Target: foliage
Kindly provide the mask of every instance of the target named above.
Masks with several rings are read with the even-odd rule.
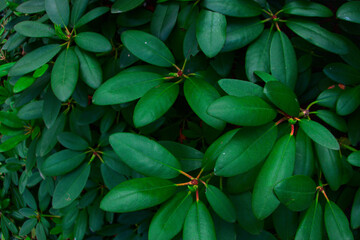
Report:
[[[360,215],[360,100],[360,52],[359,47],[360,1],[251,0],[20,0],[0,0],[1,21],[0,98],[0,203],[1,239],[182,239],[186,240],[237,239],[359,239]]]

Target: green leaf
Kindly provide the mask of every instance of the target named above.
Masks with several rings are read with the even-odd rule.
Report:
[[[180,173],[178,172],[181,167],[179,162],[174,156],[158,143],[143,136],[130,133],[118,133],[110,135],[109,141],[114,150],[118,155],[121,159],[124,162],[130,167],[142,174],[149,176],[154,176],[167,179],[176,177]]]
[[[88,142],[84,139],[76,134],[72,132],[63,132],[59,134],[58,133],[57,138],[61,145],[62,145],[66,148],[77,151],[81,151],[86,150],[89,146]]]
[[[19,5],[16,7],[16,11],[23,13],[31,14],[45,11],[45,0],[28,0],[30,1],[23,2]]]
[[[340,95],[337,102],[336,103],[336,113],[339,115],[343,116],[348,115],[354,112],[360,105],[360,86],[357,86],[353,88],[348,88],[343,91]]]
[[[205,194],[207,199],[209,203],[212,208],[216,213],[219,216],[223,219],[229,222],[235,222],[236,218],[235,209],[232,203],[229,199],[221,190],[214,186],[208,184],[206,188]]]
[[[227,132],[218,138],[208,147],[206,151],[202,162],[202,166],[204,169],[204,171],[212,170],[215,166],[216,160],[230,141],[234,136],[240,129],[239,127],[238,129],[234,129]]]
[[[74,171],[66,175],[60,179],[56,186],[54,190],[53,196],[52,203],[54,209],[59,209],[67,206],[71,204],[80,194],[85,186],[88,179],[90,173],[91,165],[85,163]]]
[[[17,115],[20,119],[25,120],[30,120],[42,118],[43,100],[38,100],[40,101],[34,101],[29,103],[25,105],[18,111]]]
[[[246,75],[248,79],[252,82],[256,82],[257,80],[254,74],[255,71],[260,71],[268,73],[270,72],[270,49],[272,37],[272,31],[264,30],[258,39],[248,46],[245,58],[245,65]]]
[[[279,80],[270,74],[266,72],[260,71],[254,71],[254,75],[255,73],[260,79],[266,83],[268,82],[275,81],[279,81]]]
[[[184,89],[184,94],[187,101],[191,108],[195,113],[198,116],[207,124],[214,128],[221,130],[225,127],[225,122],[219,119],[212,116],[207,112],[208,108],[214,101],[220,97],[220,95],[215,88],[201,77],[190,77],[185,80]]]
[[[197,201],[192,204],[190,210],[189,210],[185,220],[183,232],[183,240],[215,240],[216,238],[215,229],[213,221],[209,212],[205,205],[202,201]]]
[[[263,90],[263,88],[258,85],[251,82],[241,80],[233,79],[222,79],[218,81],[219,86],[228,94],[232,96],[240,97],[249,96],[253,96],[264,97]]]
[[[330,52],[337,54],[347,54],[348,50],[346,43],[341,37],[321,27],[317,24],[313,22],[305,20],[300,19],[292,20],[287,20],[286,25],[298,35],[313,44]]]
[[[185,220],[185,218],[192,204],[192,199],[191,195],[186,193],[187,192],[181,191],[159,209],[151,221],[149,229],[149,240],[164,240],[171,239],[177,235],[181,230]]]
[[[112,5],[111,9],[111,13],[123,13],[131,10],[137,7],[143,3],[145,1],[143,0],[116,0],[116,2]]]
[[[111,51],[112,47],[112,46],[109,40],[101,34],[93,32],[80,32],[82,33],[77,34],[75,38],[74,39],[77,46],[85,50],[92,52],[98,53],[107,52]]]
[[[216,100],[209,106],[208,111],[210,115],[235,125],[246,126],[257,126],[262,125],[271,121],[276,117],[276,111],[272,107],[259,97],[253,96],[240,97],[230,96],[225,96]]]
[[[271,71],[272,75],[285,85],[289,87],[290,89],[294,90],[296,83],[298,71],[297,68],[297,61],[295,52],[292,44],[287,35],[282,32],[278,31],[273,35],[271,44],[270,53],[270,61]]]
[[[247,45],[258,37],[262,33],[264,28],[264,24],[260,22],[259,18],[252,18],[248,19],[233,19],[229,20],[227,25],[226,32],[226,39],[225,44],[221,52],[226,52],[236,50],[241,48]]]
[[[336,14],[337,18],[347,21],[351,22],[358,23],[360,24],[360,15],[359,17],[360,9],[360,2],[356,1],[351,1],[353,2],[347,2],[341,5],[337,10]]]
[[[300,16],[311,17],[331,17],[333,14],[331,10],[325,6],[321,4],[314,2],[310,2],[302,0],[298,0],[296,1],[290,2],[286,4],[283,8],[283,12],[288,14]]]
[[[154,87],[147,92],[139,101],[135,106],[133,118],[135,127],[139,128],[149,124],[160,118],[162,116],[169,110],[176,100],[179,93],[179,85],[175,83],[162,83],[159,85]]]
[[[315,166],[315,161],[313,148],[312,141],[304,132],[301,128],[299,128],[296,135],[296,156],[294,174],[297,175],[303,175],[312,176]]]
[[[316,189],[316,185],[314,181],[310,177],[301,175],[296,175],[283,180],[274,186],[274,191],[280,202],[284,204],[288,208],[293,211],[302,211],[308,208],[313,200],[315,195]]]
[[[22,225],[20,230],[19,233],[20,236],[24,236],[30,233],[34,227],[35,227],[37,223],[37,219],[36,218],[33,218],[26,220],[23,225]]]
[[[46,158],[41,167],[41,170],[44,175],[49,176],[58,176],[63,175],[70,172],[78,167],[84,160],[86,156],[86,154],[81,152],[78,152],[70,150],[63,150],[53,154],[47,158]]]
[[[44,227],[42,223],[38,223],[36,227],[36,232],[35,230],[36,236],[36,238],[39,240],[46,240],[46,235]]]
[[[296,233],[295,240],[320,240],[322,239],[323,217],[323,213],[321,205],[317,201],[313,201],[313,204],[308,209],[305,214],[300,224]]]
[[[23,128],[24,125],[21,119],[19,119],[19,118],[15,112],[10,112],[0,111],[0,119],[1,125],[5,125],[12,128]]]
[[[360,151],[355,151],[357,152],[353,152],[348,156],[347,161],[352,165],[358,167],[360,167]]]
[[[269,156],[262,167],[258,176],[256,180],[253,192],[252,204],[253,211],[255,215],[258,219],[264,219],[273,213],[278,206],[279,206],[280,202],[276,197],[273,191],[274,186],[279,182],[284,179],[291,176],[293,172],[295,159],[295,141],[294,137],[286,134],[277,141],[271,152]]]
[[[85,11],[88,4],[89,0],[75,0],[77,1],[73,2],[72,9],[71,8],[70,24],[71,26],[75,26],[78,21]]]
[[[60,101],[64,102],[68,100],[73,93],[75,89],[78,80],[79,66],[79,62],[77,57],[73,48],[69,48],[62,51],[55,62],[53,69],[51,73],[51,87],[55,95]]]
[[[264,160],[271,150],[277,138],[277,128],[272,122],[263,126],[257,127],[251,127],[243,128],[236,133],[223,149],[217,159],[214,171],[216,175],[229,177],[246,172],[258,165],[262,161]]]
[[[360,71],[353,67],[349,65],[342,63],[338,62],[340,63],[331,63],[325,66],[323,70],[326,76],[338,83],[349,85],[359,84],[360,82]]]
[[[14,93],[18,93],[26,89],[32,85],[36,79],[32,77],[26,76],[22,76],[24,77],[19,78],[17,82],[15,84],[13,90]]]
[[[160,40],[165,41],[169,36],[175,25],[177,18],[179,10],[179,5],[174,3],[169,3],[171,4],[157,4],[151,21],[150,30],[152,34],[160,39]]]
[[[271,81],[266,83],[264,89],[264,93],[271,102],[281,110],[291,116],[296,117],[299,115],[300,110],[300,106],[296,95],[295,94],[289,87],[278,81]]]
[[[23,21],[15,25],[14,29],[19,33],[24,36],[29,37],[34,37],[38,38],[45,37],[55,37],[55,31],[53,27],[39,22],[31,21]]]
[[[8,74],[8,76],[21,76],[28,73],[33,71],[50,61],[61,49],[61,46],[58,44],[50,44],[38,48],[27,54],[18,61],[17,62],[10,70]]]
[[[68,1],[58,0],[45,0],[45,9],[51,21],[55,24],[60,25],[63,27],[67,26],[69,22],[70,12],[69,2]]]
[[[56,97],[53,93],[51,89],[49,88],[47,92],[44,96],[44,102],[42,112],[43,116],[43,120],[47,128],[50,128],[54,122],[55,122],[60,111],[61,105],[61,103]]]
[[[339,152],[322,146],[318,144],[315,144],[315,147],[321,169],[324,175],[327,182],[332,190],[334,191],[338,190],[341,184],[342,178],[342,165],[341,161],[340,154]]]
[[[37,69],[35,71],[33,74],[33,78],[39,78],[44,75],[47,70],[48,70],[49,66],[48,64],[44,64],[44,65]]]
[[[201,10],[201,11],[197,19],[196,31],[196,35],[200,48],[204,53],[207,57],[211,58],[216,56],[220,52],[223,47],[225,43],[226,37],[226,25],[227,27],[226,17],[220,13],[205,10]]]
[[[171,197],[176,192],[176,188],[175,184],[168,180],[163,179],[154,177],[150,177],[146,178],[139,178],[126,181],[121,183],[110,191],[102,200],[100,204],[100,208],[105,211],[122,213],[135,211],[155,206],[165,201]]]
[[[25,135],[21,134],[23,135],[17,135],[10,138],[6,140],[0,144],[0,152],[6,152],[14,148],[21,142],[28,138],[31,135]]]
[[[301,119],[303,120],[299,121],[299,125],[306,134],[315,142],[327,148],[335,150],[339,150],[340,148],[339,144],[335,137],[333,136],[331,132],[322,125],[314,121],[306,119]]]
[[[347,132],[348,130],[346,121],[342,118],[333,112],[328,110],[317,110],[315,114],[326,123],[333,127],[342,132]]]
[[[84,25],[101,16],[109,11],[109,8],[107,7],[98,7],[91,10],[82,16],[76,24],[75,28],[79,28]]]
[[[351,240],[355,239],[350,229],[348,220],[344,213],[343,212],[335,203],[330,201],[331,202],[327,202],[325,206],[324,217],[326,229],[329,239],[330,240],[344,239],[345,240]]]
[[[256,235],[262,232],[264,225],[264,221],[257,219],[254,214],[252,210],[252,196],[251,192],[246,192],[244,193],[239,195],[235,195],[230,197],[232,201],[234,204],[236,211],[237,220],[240,226],[248,232]]]
[[[351,227],[354,229],[359,228],[360,224],[360,188],[359,188],[356,193],[354,199],[351,211]]]
[[[137,99],[145,95],[149,90],[163,82],[162,76],[156,73],[146,72],[121,72],[108,80],[98,88],[95,92],[93,96],[93,103],[99,105],[104,105],[119,104],[129,102]]]
[[[128,50],[140,59],[146,62],[157,66],[164,67],[169,67],[171,66],[176,62],[172,54],[165,44],[160,40],[156,37],[148,33],[136,30],[128,30],[122,33],[121,38],[122,42]]]
[[[75,52],[77,56],[79,61],[80,73],[80,79],[81,79],[90,87],[95,89],[99,87],[101,85],[103,78],[103,72],[100,64],[98,60],[95,56],[91,55],[77,47],[75,47]]]
[[[83,239],[85,235],[88,228],[88,215],[86,209],[85,209],[81,211],[78,216],[74,227],[74,235],[76,239]]]
[[[258,4],[253,1],[249,0],[227,0],[226,2],[221,0],[204,0],[202,4],[203,4],[203,6],[213,11],[215,11],[229,16],[236,17],[252,17],[260,15],[262,13],[262,9],[261,8]]]

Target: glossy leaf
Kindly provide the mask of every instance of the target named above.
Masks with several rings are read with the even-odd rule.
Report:
[[[21,142],[28,138],[31,135],[16,135],[6,140],[0,144],[0,152],[6,152],[14,148]]]
[[[45,0],[45,8],[46,12],[53,23],[57,25],[61,25],[63,27],[67,26],[69,22],[70,15],[70,11],[69,2],[61,0]]]
[[[71,48],[62,51],[59,56],[55,62],[53,69],[51,73],[51,87],[55,95],[59,100],[64,102],[71,96],[75,89],[78,80],[79,70],[79,62],[74,50]]]
[[[103,7],[98,7],[91,10],[85,14],[80,18],[76,24],[77,29],[78,28],[84,25],[101,16],[109,11],[109,8],[107,7],[105,7],[101,6]]]
[[[235,222],[236,218],[235,209],[232,203],[229,199],[221,190],[216,187],[211,185],[207,185],[205,193],[207,199],[209,203],[212,208],[216,213],[219,216],[223,219],[229,222]]]
[[[286,22],[287,26],[298,35],[313,44],[319,47],[336,54],[347,54],[348,50],[347,46],[343,39],[337,35],[321,27],[316,23],[304,20],[290,20]]]
[[[135,30],[129,30],[122,33],[121,39],[126,48],[137,57],[142,60],[151,64],[162,67],[169,67],[174,64],[175,60],[172,54],[165,44],[160,40],[154,36],[150,34],[141,31]]]
[[[157,4],[156,8],[152,17],[150,28],[152,34],[160,39],[160,40],[165,41],[169,36],[175,25],[177,18],[179,10],[179,5],[177,4],[171,3],[173,4]]]
[[[297,70],[297,64],[295,52],[292,44],[287,35],[282,32],[277,31],[273,36],[271,43],[270,52],[270,63],[271,71],[272,75],[285,85],[289,87],[290,89],[294,90],[296,83],[298,71]]]
[[[64,176],[57,184],[54,191],[53,196],[52,202],[53,208],[58,209],[65,207],[69,205],[79,196],[85,185],[88,179],[90,173],[91,165],[86,163],[74,171]]]
[[[214,87],[210,84],[200,77],[192,77],[185,80],[184,89],[184,94],[187,101],[193,111],[206,123],[214,128],[219,129],[223,129],[225,126],[225,122],[213,116],[207,112],[208,108],[214,101],[220,97],[220,95]]]
[[[52,155],[45,160],[42,165],[41,168],[42,173],[47,176],[56,176],[63,175],[77,168],[84,160],[87,154],[70,150],[62,150]]]
[[[348,130],[346,121],[342,118],[334,113],[334,112],[327,110],[317,110],[316,113],[316,115],[326,123],[333,127],[342,132],[347,132]]]
[[[354,1],[352,2],[347,2],[341,5],[337,10],[336,14],[337,18],[347,21],[356,23],[360,23],[359,11],[360,7],[360,3],[358,1]]]
[[[348,156],[347,160],[351,165],[355,166],[360,167],[360,151],[355,151],[357,152],[353,152]]]
[[[271,81],[266,83],[264,89],[264,93],[269,100],[276,106],[281,110],[288,114],[288,115],[296,117],[299,115],[300,109],[299,103],[295,94],[291,89],[282,83],[277,81]]]
[[[19,78],[17,82],[15,84],[13,89],[14,93],[18,93],[26,89],[32,85],[36,79],[32,77],[26,76],[22,76],[24,77]]]
[[[336,113],[339,115],[343,116],[348,115],[355,111],[360,105],[360,85],[356,87],[347,89],[343,92],[340,95],[337,102],[336,103]]]
[[[187,192],[181,191],[159,209],[151,221],[149,229],[149,240],[164,240],[171,239],[180,232],[184,223],[187,214],[192,204],[192,196],[186,193]]]
[[[83,138],[72,132],[63,132],[59,134],[58,133],[57,138],[61,145],[62,145],[66,148],[77,151],[81,151],[86,150],[89,146],[88,142]]]
[[[199,15],[197,20],[196,31],[196,35],[200,48],[204,53],[207,57],[211,58],[215,56],[220,52],[223,47],[225,43],[226,37],[226,27],[227,25],[225,16],[220,13],[204,10],[202,10]]]
[[[313,146],[312,141],[304,132],[301,128],[299,128],[296,135],[296,154],[295,165],[294,174],[297,175],[301,175],[312,176],[315,166],[315,160]]]
[[[326,65],[323,70],[324,73],[331,79],[339,83],[347,85],[359,84],[360,82],[360,71],[353,67],[349,65],[342,63],[332,63],[327,65]]]
[[[117,133],[110,136],[109,141],[114,150],[118,155],[122,161],[135,170],[145,175],[150,176],[158,177],[167,179],[176,177],[179,173],[178,171],[181,167],[179,162],[174,156],[158,143],[143,136],[130,133]]]
[[[100,208],[105,211],[116,212],[130,212],[139,210],[144,209],[155,206],[165,201],[171,197],[175,193],[176,189],[176,185],[168,180],[153,177],[149,177],[147,178],[139,178],[126,181],[121,183],[110,191],[102,200],[100,204]]]
[[[262,125],[273,120],[276,116],[276,111],[272,107],[259,97],[253,96],[240,97],[230,96],[225,96],[218,99],[211,104],[208,109],[208,113],[212,116],[225,121],[232,124],[243,126],[255,126]]]
[[[330,201],[326,203],[325,208],[324,215],[325,225],[328,236],[330,240],[341,239],[351,240],[355,238],[354,237],[350,229],[348,220],[347,218],[341,209],[335,203]]]
[[[277,127],[270,123],[263,126],[243,128],[236,133],[223,149],[221,153],[217,159],[214,171],[216,175],[229,177],[246,172],[258,165],[268,155],[275,143],[277,136]]]
[[[29,14],[41,12],[45,11],[45,1],[43,0],[31,0],[24,2],[20,4],[16,7],[16,11],[23,13],[25,13]]]
[[[267,159],[262,167],[258,176],[256,180],[253,192],[252,201],[252,205],[253,211],[255,215],[258,219],[263,219],[267,217],[274,212],[277,207],[279,206],[280,202],[276,197],[273,191],[274,186],[282,180],[292,175],[294,167],[295,157],[295,140],[293,136],[285,135],[276,142],[276,143]]]
[[[360,189],[358,189],[355,195],[354,200],[352,205],[351,214],[351,227],[354,229],[359,228],[360,224]]]
[[[204,203],[200,201],[194,202],[189,210],[185,220],[183,232],[183,240],[215,240],[216,236],[213,221],[209,212]]]
[[[161,75],[155,73],[147,72],[120,72],[120,73],[109,79],[96,90],[93,96],[93,103],[99,105],[108,105],[124,103],[132,101],[137,99],[145,95],[147,91],[163,82]]]
[[[278,183],[274,186],[274,191],[280,202],[284,204],[288,208],[293,211],[302,211],[308,208],[313,200],[315,196],[316,189],[316,185],[314,181],[310,177],[301,175],[295,175],[282,181]]]
[[[261,14],[261,7],[256,3],[252,1],[248,0],[229,0],[225,2],[221,0],[204,0],[203,2],[203,6],[213,11],[215,11],[229,16],[236,17],[251,17],[256,16]]]
[[[137,127],[142,127],[151,123],[158,119],[168,111],[174,103],[179,93],[179,85],[172,83],[163,83],[151,89],[140,99],[135,108],[133,117],[134,121],[134,125]]]
[[[218,81],[219,86],[228,94],[232,96],[240,97],[249,96],[253,96],[264,97],[263,90],[263,88],[258,85],[251,82],[241,80],[233,79],[222,79]]]
[[[37,101],[34,101],[29,103],[25,105],[18,111],[17,115],[20,119],[25,120],[29,120],[38,119],[42,117],[42,113],[43,103],[45,103],[41,100]]]
[[[121,13],[129,11],[137,7],[143,3],[145,1],[143,0],[116,0],[114,4],[113,4],[111,9],[111,13]]]
[[[309,239],[317,240],[321,240],[322,238],[323,220],[323,213],[321,205],[317,201],[313,201],[312,205],[308,209],[305,214],[300,224],[296,233],[295,240],[311,240]]]
[[[322,125],[314,121],[306,119],[302,119],[299,123],[299,125],[302,129],[312,140],[321,145],[327,148],[335,150],[339,150],[339,144],[336,139],[331,133],[331,132]]]
[[[61,46],[57,44],[50,44],[38,48],[27,54],[18,61],[16,63],[10,70],[8,75],[11,76],[21,76],[28,73],[33,71],[50,61],[61,49]]]
[[[77,47],[76,46],[75,51],[79,61],[80,79],[81,79],[90,87],[95,89],[99,87],[102,82],[103,78],[103,72],[100,64],[98,60],[93,56]]]
[[[106,38],[102,35],[98,33],[92,32],[82,32],[78,34],[77,34],[74,40],[75,40],[76,45],[81,48],[90,52],[100,53],[103,52],[107,52],[111,50],[112,48],[111,44],[107,38]]]
[[[293,15],[309,17],[330,17],[333,15],[330,9],[325,6],[315,2],[310,2],[302,0],[298,0],[296,1],[290,2],[283,7],[284,13],[290,14]]]
[[[54,37],[55,35],[55,31],[53,27],[39,22],[31,21],[24,21],[15,25],[14,29],[19,33],[24,36],[29,37],[37,37],[35,38],[44,37]]]

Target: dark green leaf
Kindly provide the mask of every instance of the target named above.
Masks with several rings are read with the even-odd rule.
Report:
[[[160,208],[155,215],[151,221],[149,229],[149,240],[164,240],[171,239],[181,231],[186,216],[190,208],[192,203],[192,199],[191,195],[186,193],[185,191],[180,192]]]
[[[161,75],[155,73],[147,72],[120,72],[120,73],[108,80],[97,89],[93,97],[93,103],[99,105],[104,105],[119,104],[129,102],[137,99],[145,95],[147,91],[163,82]]]
[[[337,10],[336,14],[337,18],[339,18],[343,20],[352,22],[356,23],[360,23],[360,15],[359,17],[360,9],[360,3],[357,1],[353,1],[351,2],[347,2],[340,6]]]
[[[347,160],[351,165],[355,166],[360,167],[360,151],[355,151],[357,152],[353,152],[348,156]]]
[[[98,7],[91,10],[81,17],[77,23],[76,24],[76,28],[78,28],[97,18],[109,11],[109,8],[107,7]]]
[[[312,140],[321,145],[327,148],[335,150],[339,150],[340,148],[339,144],[335,137],[333,136],[331,132],[322,125],[314,121],[306,119],[302,119],[299,123],[299,124],[302,129]]]
[[[335,203],[330,201],[331,202],[327,202],[325,206],[324,217],[326,229],[329,239],[330,240],[336,240],[340,239],[349,240],[353,240],[354,238],[349,226],[349,223],[347,218],[343,212]]]
[[[307,136],[301,128],[299,128],[296,135],[296,156],[294,174],[297,175],[301,175],[312,176],[315,166],[315,161],[313,147],[311,139]]]
[[[150,176],[154,176],[167,179],[176,177],[179,173],[178,171],[181,167],[179,162],[174,156],[158,143],[143,136],[130,133],[117,133],[110,136],[109,141],[114,150],[118,155],[122,161],[135,170],[145,175]]]
[[[45,8],[46,12],[53,23],[57,25],[61,25],[63,27],[67,26],[69,22],[70,12],[69,2],[68,1],[58,0],[45,0]]]
[[[76,134],[72,132],[63,132],[57,135],[58,142],[59,140],[60,144],[69,149],[77,151],[81,151],[86,150],[89,146],[88,142],[84,139]]]
[[[263,219],[267,217],[274,212],[280,203],[276,197],[273,191],[274,186],[279,182],[284,179],[292,175],[294,167],[295,157],[295,140],[293,136],[285,135],[277,141],[265,163],[261,169],[254,186],[252,201],[253,212],[258,219]]]
[[[221,190],[216,187],[211,185],[207,185],[205,193],[207,199],[209,203],[212,208],[216,213],[219,216],[223,219],[229,222],[235,222],[236,218],[235,209],[232,203],[229,199]]]
[[[296,83],[298,71],[297,68],[297,61],[295,52],[292,44],[287,35],[282,32],[278,31],[273,35],[271,44],[270,53],[270,59],[271,71],[272,75],[285,85],[289,87],[290,89],[294,90]]]
[[[355,195],[351,211],[351,227],[354,229],[358,228],[360,225],[360,189],[358,189]]]
[[[253,1],[249,0],[227,0],[226,2],[221,0],[204,0],[203,2],[203,6],[209,9],[229,16],[238,17],[251,17],[259,15],[262,13],[261,8],[258,4]]]
[[[165,44],[160,40],[154,36],[150,34],[141,31],[135,30],[129,30],[122,33],[121,39],[126,48],[131,52],[137,57],[142,60],[151,64],[162,67],[169,67],[174,64],[175,60],[172,54]]]
[[[313,201],[313,204],[308,209],[305,214],[300,224],[296,233],[295,240],[320,240],[322,239],[323,217],[323,213],[321,205],[317,201]]]
[[[5,125],[12,128],[23,128],[24,124],[19,118],[15,112],[9,112],[1,111],[0,114],[0,121],[2,125]]]
[[[73,5],[71,10],[70,23],[73,26],[75,26],[78,21],[85,11],[88,4],[89,0],[77,0],[73,2]]]
[[[61,178],[61,179],[57,184],[54,191],[53,196],[52,202],[53,208],[58,209],[65,207],[71,204],[80,194],[85,186],[89,176],[90,172],[91,165],[86,163],[74,171],[68,174]]]
[[[287,86],[280,82],[276,81],[271,81],[266,83],[264,89],[264,93],[271,102],[278,108],[286,113],[291,116],[296,117],[299,115],[300,110],[300,106],[297,97],[293,91]]]
[[[112,13],[121,13],[129,11],[137,7],[143,3],[145,1],[143,0],[116,0],[116,2],[112,5],[111,12]]]
[[[347,132],[348,130],[346,121],[342,118],[333,112],[328,110],[317,110],[316,113],[316,115],[326,123],[333,127],[342,132]]]
[[[137,128],[142,127],[151,123],[158,119],[168,111],[174,103],[179,93],[179,86],[175,83],[161,83],[160,85],[156,86],[148,91],[139,101],[136,105],[134,111],[133,120],[134,118],[134,124]]]
[[[41,12],[45,11],[45,0],[30,0],[25,2],[24,2],[19,5],[16,7],[16,11],[23,13],[25,13],[29,14]]]
[[[165,41],[169,36],[175,25],[177,18],[177,17],[179,10],[179,5],[174,3],[169,3],[171,4],[158,4],[155,9],[154,13],[152,17],[150,29],[152,34],[160,39],[160,40]]]
[[[43,101],[41,100],[39,101],[34,101],[27,104],[20,109],[17,114],[18,117],[23,120],[30,120],[42,118]]]
[[[225,96],[216,100],[209,106],[208,111],[209,114],[217,118],[233,124],[243,126],[255,126],[262,125],[271,121],[276,117],[276,111],[272,107],[259,97],[253,96],[240,97],[230,96]]]
[[[360,71],[353,67],[349,65],[342,63],[333,63],[326,65],[323,70],[327,77],[339,83],[347,85],[359,84],[360,82]]]
[[[8,75],[11,76],[20,76],[33,71],[50,61],[61,49],[61,46],[58,44],[50,44],[38,48],[27,54],[18,61],[17,62],[10,70]]]
[[[342,116],[348,115],[355,111],[360,105],[360,86],[357,86],[357,87],[345,89],[340,95],[336,104],[336,113]]]
[[[293,211],[302,211],[308,208],[313,200],[315,195],[316,189],[316,185],[314,181],[310,177],[301,175],[298,175],[285,179],[278,183],[274,187],[274,191],[280,202],[284,204],[288,208]]]
[[[73,48],[69,48],[60,53],[60,54],[55,62],[53,69],[51,73],[51,87],[55,95],[59,100],[63,102],[68,100],[68,99],[73,93],[75,89],[78,80],[79,68],[79,62],[77,57]]]
[[[23,225],[22,225],[20,230],[19,233],[20,236],[24,236],[30,233],[34,227],[35,227],[37,223],[37,219],[36,218],[33,218],[26,220]]]
[[[24,36],[29,37],[34,37],[38,38],[45,37],[54,37],[55,35],[55,31],[53,27],[39,22],[31,21],[24,21],[15,25],[14,29],[19,33]]]
[[[152,177],[146,178],[140,178],[129,180],[120,184],[114,188],[105,196],[101,202],[100,207],[102,209],[105,211],[118,212],[130,212],[139,210],[144,209],[155,206],[165,201],[171,197],[175,193],[176,189],[176,185],[168,180]]]
[[[49,176],[56,176],[63,175],[77,168],[84,160],[87,154],[70,150],[62,150],[49,156],[43,163],[41,167],[41,170],[44,175]]]
[[[220,95],[215,88],[201,77],[192,77],[185,80],[184,89],[184,94],[187,101],[193,111],[206,123],[212,127],[218,129],[223,129],[225,126],[225,122],[219,119],[212,116],[207,112],[208,108],[214,101],[220,97]]]
[[[42,223],[38,223],[36,227],[36,238],[39,240],[46,240],[46,235],[44,227]]]
[[[211,58],[215,56],[220,52],[223,47],[225,43],[226,37],[226,27],[227,25],[225,16],[219,13],[205,10],[202,10],[199,15],[197,20],[196,31],[196,35],[200,48],[204,53],[207,57]]]
[[[51,90],[52,89],[48,89],[47,93],[45,93],[44,99],[43,110],[42,108],[43,120],[44,122],[48,129],[49,128],[55,123],[53,122],[55,122],[60,111],[61,105],[61,103],[56,97]]]
[[[310,2],[302,0],[298,0],[296,1],[290,2],[283,7],[283,11],[288,14],[300,16],[311,17],[331,17],[333,14],[329,8],[325,7],[325,6],[315,2]]]
[[[75,38],[75,42],[77,46],[85,50],[92,52],[98,53],[105,52],[109,52],[112,48],[112,46],[108,39],[102,35],[98,33],[92,32],[82,32],[78,34],[77,34]]]
[[[192,203],[190,210],[189,210],[185,220],[183,232],[183,240],[215,240],[216,238],[215,229],[213,221],[209,212],[204,203],[200,201]]]
[[[251,82],[241,80],[233,79],[222,79],[218,81],[218,83],[223,90],[228,94],[232,96],[240,97],[249,96],[255,96],[262,97],[264,96],[263,92],[263,88],[258,85]]]

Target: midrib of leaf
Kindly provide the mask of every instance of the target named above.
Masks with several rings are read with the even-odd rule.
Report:
[[[121,87],[125,87],[124,86],[128,87],[139,85],[141,83],[147,83],[163,80],[163,78],[155,78],[157,79],[152,79],[141,81],[135,82],[137,81],[131,81],[130,83],[128,82],[124,83]],[[115,88],[111,88],[107,91],[109,91],[109,93],[118,93],[119,89]]]
[[[330,202],[328,202],[330,208],[332,213],[333,218],[338,228],[339,235],[345,236],[342,234],[343,233],[341,225],[338,221],[338,220],[332,207],[332,203]],[[346,237],[342,238],[345,239],[345,238]]]
[[[84,167],[82,171],[76,176],[75,180],[74,180],[71,182],[69,187],[67,191],[62,191],[62,193],[65,193],[60,195],[63,196],[66,194],[69,194],[70,196],[71,197],[72,197],[69,192],[72,192],[74,188],[74,186],[78,186],[78,182],[83,176],[83,175],[87,170],[88,166]],[[61,199],[63,200],[62,197]],[[71,200],[73,200],[72,198]]]
[[[150,188],[139,190],[133,190],[129,193],[121,196],[123,198],[128,197],[132,195],[137,195],[138,193],[142,193],[144,192],[157,190],[161,189],[168,188],[171,186],[177,186],[174,184],[170,184],[172,185],[168,185],[159,187]]]

